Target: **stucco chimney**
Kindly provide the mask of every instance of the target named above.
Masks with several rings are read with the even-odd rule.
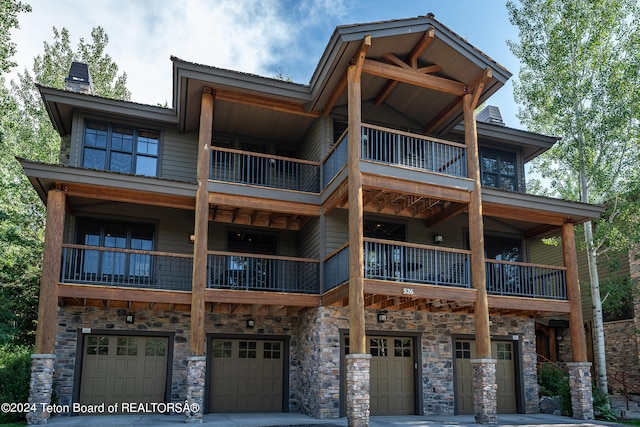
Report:
[[[65,80],[65,89],[70,91],[88,94],[93,94],[93,85],[87,64],[78,62],[72,62],[68,77]]]

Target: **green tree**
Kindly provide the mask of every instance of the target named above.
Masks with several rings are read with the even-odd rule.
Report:
[[[637,48],[640,37],[637,0],[521,0],[519,8],[512,0],[507,3],[510,20],[519,30],[519,42],[509,42],[510,49],[521,61],[519,81],[514,84],[514,94],[517,102],[523,106],[519,112],[519,118],[531,131],[562,136],[561,140],[534,164],[534,169],[551,180],[552,189],[563,198],[593,203],[615,203],[637,176],[633,171],[638,168],[638,131],[640,98],[639,57]],[[598,387],[607,394],[607,386],[601,301],[597,269],[597,256],[606,241],[606,223],[618,215],[612,211],[603,221],[602,233],[595,235],[591,221],[584,224],[594,311],[595,357]],[[625,246],[631,243],[625,235]]]
[[[15,54],[16,48],[15,44],[10,40],[10,31],[14,28],[19,28],[18,14],[31,11],[30,5],[14,0],[4,0],[0,2],[0,76],[8,71],[17,64],[10,59]]]
[[[44,231],[45,212],[44,207],[22,170],[16,157],[47,163],[57,163],[60,146],[60,138],[51,124],[38,91],[37,85],[62,89],[72,61],[88,63],[96,95],[123,100],[131,98],[126,86],[126,74],[118,72],[118,67],[106,52],[109,37],[99,26],[92,31],[90,43],[81,38],[76,49],[72,49],[68,30],[57,31],[53,28],[54,38],[53,43],[44,43],[44,53],[34,58],[32,73],[26,70],[18,76],[18,81],[12,81],[10,90],[3,90],[0,108],[0,248],[0,339],[29,344],[33,342],[37,309],[37,299]]]

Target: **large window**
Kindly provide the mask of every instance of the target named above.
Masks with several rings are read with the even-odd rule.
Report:
[[[157,170],[159,146],[159,132],[151,130],[98,122],[87,122],[85,127],[83,149],[83,167],[132,174],[151,176],[157,176]]]
[[[128,249],[142,251],[152,251],[153,247],[154,226],[147,224],[134,224],[114,222],[98,222],[86,219],[78,219],[76,230],[76,243],[81,245],[94,246],[118,249]],[[87,250],[81,262],[80,268],[83,277],[96,280],[107,276],[112,278],[121,277],[130,277],[151,279],[151,256],[143,253],[127,251],[101,251]]]
[[[488,187],[511,191],[519,191],[518,185],[517,162],[515,153],[491,149],[480,149],[480,162],[482,185]]]

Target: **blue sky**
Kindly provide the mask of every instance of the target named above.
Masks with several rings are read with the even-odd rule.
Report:
[[[179,2],[174,0],[24,0],[32,6],[33,12],[19,16],[21,29],[12,31],[12,40],[17,43],[17,54],[14,58],[19,65],[9,79],[17,72],[32,66],[33,57],[43,52],[43,42],[53,40],[53,27],[69,29],[74,47],[80,37],[90,39],[91,28],[102,25],[109,37],[108,53],[128,76],[128,86],[132,93],[132,101],[150,104],[171,102],[171,55],[190,61],[273,77],[278,71],[300,83],[308,83],[333,30],[339,25],[412,17],[433,13],[438,20],[508,69],[517,77],[520,64],[507,48],[506,40],[517,40],[517,31],[509,22],[504,0],[423,0],[419,1],[329,0],[187,0]],[[517,107],[513,99],[513,86],[509,83],[491,98],[491,104],[499,106],[506,124],[511,127],[522,128],[516,117]]]

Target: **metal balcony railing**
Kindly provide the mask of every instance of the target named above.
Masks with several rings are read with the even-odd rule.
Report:
[[[319,163],[305,160],[217,147],[211,147],[211,160],[210,179],[229,182],[255,185],[274,188],[316,193],[320,191]]]
[[[371,125],[363,125],[361,138],[362,154],[362,159],[402,166],[460,177],[468,177],[467,168],[466,148],[463,144],[427,137]]]
[[[323,264],[324,282],[322,292],[326,292],[348,281],[349,279],[349,248],[348,243],[345,243],[325,259]]]
[[[515,296],[560,300],[567,300],[566,273],[566,268],[507,261],[493,260],[486,260],[486,273],[487,293],[494,295]]]
[[[289,257],[213,251],[208,251],[208,288],[219,289],[284,292],[315,294],[320,293],[319,280],[319,260]]]
[[[62,251],[61,283],[77,283],[113,286],[173,290],[191,290],[192,281],[193,255],[136,250],[68,244],[63,244]]]
[[[342,169],[347,164],[348,156],[348,133],[345,131],[338,140],[338,141],[322,162],[322,179],[321,188],[325,188],[331,181]]]

